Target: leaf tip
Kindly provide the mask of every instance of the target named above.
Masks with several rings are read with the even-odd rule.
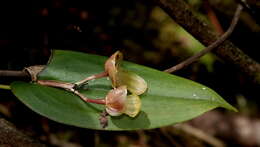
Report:
[[[227,103],[227,105],[223,106],[222,107],[235,112],[239,112],[239,110],[233,106]]]

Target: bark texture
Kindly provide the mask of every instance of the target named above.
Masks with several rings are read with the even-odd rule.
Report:
[[[4,119],[2,118],[0,118],[0,146],[3,147],[46,147],[46,145],[42,144],[38,141],[24,134],[17,129],[10,123]]]
[[[212,29],[209,25],[198,18],[188,5],[182,0],[156,0],[157,4],[173,19],[186,30],[203,44],[206,46],[210,45],[212,43],[219,38],[219,37],[216,32],[212,30]],[[242,51],[231,42],[227,40],[214,50],[213,51],[217,56],[229,63],[234,65],[239,68],[242,72],[246,74],[254,81],[259,84],[260,82],[260,64],[251,58]]]

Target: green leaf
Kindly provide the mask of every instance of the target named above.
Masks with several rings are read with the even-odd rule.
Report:
[[[217,107],[222,107],[236,111],[236,109],[229,104],[214,91],[207,87],[189,80],[153,69],[132,63],[127,62],[123,62],[123,68],[136,73],[145,79],[148,85],[148,90],[140,96],[142,101],[141,113],[137,117],[133,118],[123,115],[116,117],[109,117],[109,124],[106,130],[123,130],[146,129],[155,128],[178,123],[191,119],[204,113],[205,112]],[[98,129],[102,129],[99,120],[100,113],[104,110],[104,105],[92,104],[83,102],[80,98],[71,93],[61,89],[43,86],[37,84],[21,82],[13,82],[11,86],[13,93],[26,105],[34,111],[55,121],[84,128]],[[104,63],[107,58],[101,56],[93,55],[70,51],[56,50],[45,70],[40,74],[39,78],[42,80],[53,80],[69,82],[75,82],[93,74],[99,73],[104,70]],[[81,92],[87,96],[93,98],[98,98],[105,97],[106,93],[111,89],[111,82],[106,78],[102,78],[94,81],[90,81],[88,85]]]

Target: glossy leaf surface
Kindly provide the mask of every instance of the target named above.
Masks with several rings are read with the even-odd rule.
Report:
[[[178,123],[191,119],[205,112],[217,107],[221,107],[236,111],[236,109],[229,104],[215,92],[209,88],[195,82],[150,68],[132,63],[128,62],[123,62],[122,67],[127,70],[134,72],[143,78],[148,83],[148,90],[140,96],[142,102],[141,113],[134,118],[131,118],[126,115],[124,115],[113,117],[109,117],[109,124],[106,130],[130,130],[155,128]],[[71,93],[61,89],[43,86],[37,84],[21,82],[14,82],[11,86],[14,94],[26,105],[36,112],[53,120],[63,123],[80,127],[95,129],[102,129],[99,120],[100,113],[105,109],[103,105],[85,103],[78,97]],[[75,82],[93,74],[104,71],[104,64],[107,58],[106,57],[70,51],[55,50],[53,55],[46,69],[40,74],[39,79],[44,80],[54,80],[68,82]],[[89,97],[96,98],[104,97],[111,88],[111,82],[106,78],[91,81],[81,92]]]

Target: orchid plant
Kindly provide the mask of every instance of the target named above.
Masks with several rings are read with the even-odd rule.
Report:
[[[11,89],[18,99],[34,111],[55,121],[84,128],[114,130],[131,130],[156,128],[164,126],[179,123],[191,119],[217,107],[222,107],[230,110],[237,111],[234,107],[227,103],[223,98],[210,88],[190,80],[143,66],[127,62],[120,64],[123,58],[122,53],[116,51],[110,58],[105,58],[100,56],[70,51],[55,50],[48,65],[42,71],[42,68],[28,72],[36,84],[20,81],[16,81],[11,84]],[[94,109],[88,104],[93,103]],[[110,81],[100,78],[105,77]],[[89,84],[87,90],[85,84]],[[103,98],[98,98],[101,94]],[[146,85],[149,81],[149,87]],[[57,87],[58,89],[48,87]],[[92,73],[90,77],[88,73]],[[26,69],[31,70],[31,67]]]
[[[127,71],[120,67],[120,63],[124,57],[120,51],[116,51],[110,58],[108,58],[104,65],[104,72],[99,73],[95,74],[75,83],[69,83],[61,82],[46,80],[38,80],[37,83],[42,85],[54,87],[62,88],[69,91],[74,93],[86,102],[91,103],[101,104],[105,105],[105,111],[111,116],[117,116],[125,114],[131,117],[136,117],[141,109],[141,101],[139,95],[143,94],[147,89],[147,84],[145,80],[141,77],[133,72]],[[113,89],[108,92],[105,98],[101,99],[92,99],[87,97],[80,93],[77,89],[85,84],[90,81],[94,79],[102,78],[103,77],[109,77]]]

